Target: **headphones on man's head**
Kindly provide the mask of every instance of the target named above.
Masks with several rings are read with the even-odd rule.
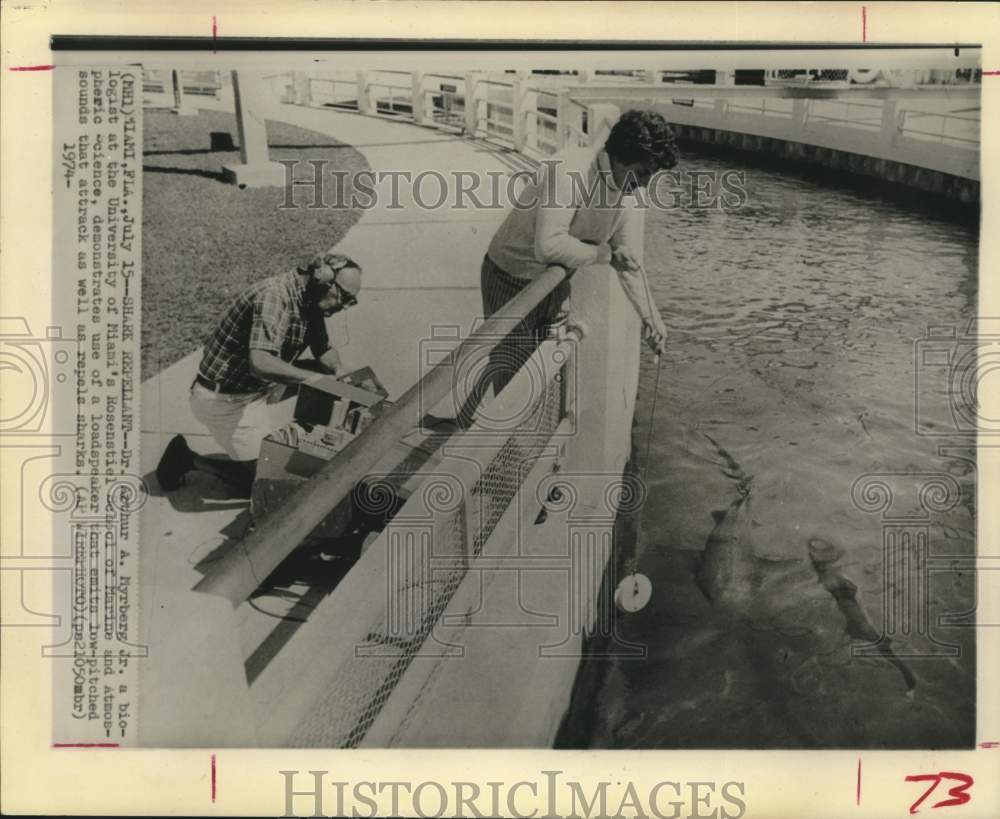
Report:
[[[324,267],[329,268],[333,275],[331,281],[335,281],[338,273],[342,270],[348,267],[353,267],[361,270],[360,266],[351,258],[341,253],[328,253],[316,256],[306,265],[300,269],[302,273],[307,273],[315,278],[321,272]]]

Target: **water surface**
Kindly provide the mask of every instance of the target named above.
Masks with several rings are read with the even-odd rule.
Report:
[[[585,662],[560,742],[564,745],[631,748],[736,747],[968,747],[974,740],[975,664],[972,628],[937,630],[934,636],[960,648],[958,657],[904,658],[917,683],[911,692],[897,669],[883,659],[853,657],[843,614],[818,581],[806,548],[817,537],[841,554],[836,570],[858,587],[857,600],[878,630],[883,630],[883,600],[900,600],[916,580],[907,567],[888,579],[883,564],[884,516],[919,515],[925,472],[950,476],[962,490],[950,510],[932,512],[907,531],[926,531],[933,555],[974,554],[975,457],[968,438],[955,429],[943,386],[915,401],[915,344],[932,327],[952,326],[961,335],[975,314],[977,227],[939,212],[801,175],[699,156],[687,159],[690,168],[746,170],[749,204],[735,211],[680,209],[648,213],[645,253],[651,284],[670,333],[655,409],[637,568],[653,580],[654,598],[642,612],[616,618],[620,636],[648,647],[647,659]],[[780,615],[765,623],[721,618],[692,581],[692,572],[715,522],[711,515],[738,498],[737,486],[706,432],[753,478],[751,536],[758,556],[785,561],[786,574],[759,594],[769,594]],[[925,598],[930,618],[973,607],[972,574],[960,570],[933,575]],[[637,467],[643,466],[656,366],[644,354],[635,432]],[[893,490],[892,507],[866,512],[852,501],[852,485],[860,478],[877,476]],[[912,629],[892,642],[899,655],[941,651]]]

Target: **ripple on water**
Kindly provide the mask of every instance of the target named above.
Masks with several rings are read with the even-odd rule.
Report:
[[[754,631],[732,624],[708,626],[712,611],[690,581],[692,567],[714,524],[711,512],[726,508],[737,496],[736,482],[724,476],[699,431],[708,430],[754,480],[753,541],[758,553],[809,562],[810,543],[821,560],[833,558],[858,589],[857,602],[878,625],[883,587],[880,519],[853,506],[850,487],[866,472],[919,470],[949,472],[962,483],[964,496],[974,498],[975,473],[969,462],[938,456],[936,439],[914,435],[914,342],[931,326],[964,326],[975,313],[977,226],[943,222],[893,204],[758,168],[746,168],[751,205],[734,211],[648,210],[645,255],[652,289],[670,330],[647,480],[649,487],[640,569],[654,581],[654,602],[623,623],[624,632],[648,642],[653,656],[672,657],[671,662],[623,663],[590,706],[595,724],[594,743],[627,747],[896,747],[963,745],[974,735],[974,647],[970,642],[960,659],[920,673],[916,700],[902,696],[899,675],[887,662],[852,658],[842,616],[831,597],[815,599],[816,575],[810,571],[787,587],[791,610],[800,612],[803,630]],[[951,553],[973,553],[971,501],[948,514],[947,544]],[[936,605],[971,606],[972,585],[949,578],[931,589]],[[643,362],[635,439],[644,442],[654,368]],[[720,171],[734,165],[698,156],[698,168]]]

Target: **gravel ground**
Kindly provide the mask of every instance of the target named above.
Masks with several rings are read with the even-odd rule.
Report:
[[[194,117],[182,117],[166,112],[147,112],[145,117],[143,197],[142,376],[146,380],[198,348],[235,295],[250,282],[292,269],[299,262],[338,243],[362,213],[345,209],[279,209],[285,194],[281,187],[240,190],[221,181],[222,165],[239,162],[238,135],[234,114],[204,111]],[[328,136],[271,120],[266,122],[272,159],[328,160],[327,171],[347,171],[349,175],[369,167],[359,151]],[[309,201],[308,194],[298,193],[299,202]],[[337,199],[329,190],[325,199]],[[307,178],[313,170],[305,165]]]

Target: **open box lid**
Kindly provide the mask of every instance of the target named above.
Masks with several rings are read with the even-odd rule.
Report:
[[[323,395],[347,400],[365,407],[370,407],[384,400],[383,396],[344,382],[331,375],[313,381],[299,385],[299,401],[301,402],[304,395],[313,392],[317,392]]]
[[[365,366],[340,377],[341,382],[375,393],[384,398],[388,398],[388,392],[378,378],[371,367]]]
[[[386,392],[370,367],[365,367],[340,378],[330,375],[300,385],[294,413],[296,420],[309,424],[325,425],[330,423],[334,401],[345,400],[351,403],[375,411],[385,399]],[[375,387],[377,391],[367,388]]]

